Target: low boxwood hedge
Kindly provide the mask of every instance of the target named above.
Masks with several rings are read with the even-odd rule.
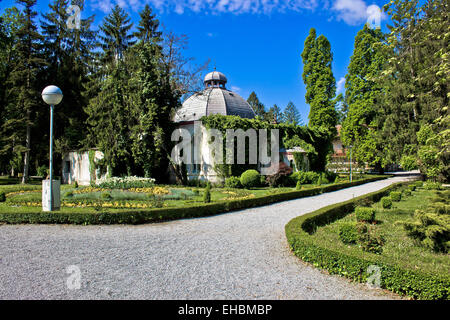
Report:
[[[191,206],[166,208],[144,209],[134,209],[116,210],[112,212],[106,209],[96,212],[57,212],[25,212],[9,213],[0,212],[0,222],[12,224],[30,223],[55,224],[139,224],[188,218],[202,217],[253,207],[263,206],[277,202],[301,198],[338,190],[371,182],[387,178],[389,176],[375,176],[365,179],[352,182],[347,182],[326,186],[280,193],[251,198],[212,203],[196,204]]]
[[[429,274],[415,270],[408,270],[376,260],[377,258],[365,259],[349,255],[320,246],[312,241],[310,235],[315,232],[316,228],[333,222],[352,212],[361,201],[377,201],[384,196],[388,195],[390,191],[398,187],[401,183],[390,186],[378,191],[340,203],[328,206],[293,219],[285,227],[286,236],[293,253],[303,261],[311,263],[315,266],[326,270],[332,274],[338,274],[360,282],[366,282],[370,275],[367,271],[369,266],[376,265],[381,269],[381,287],[397,293],[420,299],[428,299],[437,300],[450,298],[450,276]]]

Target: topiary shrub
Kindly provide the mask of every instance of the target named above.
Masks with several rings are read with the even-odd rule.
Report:
[[[392,206],[392,199],[389,197],[384,197],[382,198],[381,199],[381,203],[383,208],[386,209],[390,209]]]
[[[423,181],[415,181],[414,184],[417,188],[423,187]]]
[[[361,247],[363,251],[379,254],[382,252],[382,248],[385,243],[385,239],[383,235],[378,232],[375,226],[359,223],[357,226],[358,238],[358,242]]]
[[[390,196],[392,200],[393,201],[397,202],[401,200],[401,192],[398,192],[394,191],[390,193]]]
[[[404,195],[407,196],[411,196],[412,193],[411,190],[407,189],[406,188],[403,192]]]
[[[240,181],[241,183],[244,188],[251,188],[258,187],[260,183],[260,174],[255,170],[251,169],[246,171],[241,174]]]
[[[5,202],[6,200],[6,196],[4,192],[0,192],[0,202]]]
[[[241,185],[240,178],[238,177],[230,177],[225,180],[225,185],[223,185],[227,188],[242,188],[242,183]]]
[[[430,182],[426,182],[423,186],[426,190],[440,190],[442,189],[442,185],[438,182],[434,182],[428,181]]]
[[[342,223],[339,228],[339,237],[342,242],[346,244],[355,244],[358,240],[359,237],[356,225],[356,223]]]
[[[448,253],[450,246],[450,215],[446,214],[437,214],[420,210],[416,210],[413,221],[399,222],[404,228],[408,236],[419,241],[424,246],[436,252]]]
[[[205,190],[203,196],[203,202],[206,203],[210,203],[211,201],[211,191],[210,193],[211,186],[209,182],[208,182]]]
[[[408,185],[408,189],[411,191],[415,191],[416,189],[416,185],[412,184],[410,185]]]
[[[375,219],[375,209],[374,209],[370,207],[356,207],[355,210],[356,219],[357,221],[368,222],[370,223],[374,221]]]

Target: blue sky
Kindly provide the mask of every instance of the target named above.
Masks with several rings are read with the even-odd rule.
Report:
[[[296,105],[306,123],[310,107],[304,102],[305,88],[301,77],[302,69],[301,53],[304,41],[312,27],[316,28],[317,34],[324,34],[331,44],[334,57],[333,70],[338,86],[342,91],[343,81],[353,49],[355,35],[362,28],[368,17],[367,9],[372,5],[382,6],[387,1],[355,0],[127,0],[87,0],[82,16],[86,17],[92,14],[96,16],[94,28],[98,27],[105,15],[117,3],[127,11],[136,25],[139,20],[138,13],[147,2],[153,7],[165,30],[180,34],[186,34],[189,38],[189,46],[185,52],[186,56],[194,58],[194,63],[201,64],[211,58],[210,70],[216,67],[228,77],[228,88],[238,93],[246,99],[254,90],[267,109],[275,103],[283,109],[291,100]],[[50,1],[38,0],[36,10],[40,13],[46,12]],[[15,4],[13,0],[0,0],[0,11]],[[386,31],[386,18],[383,14],[381,21],[382,30]]]

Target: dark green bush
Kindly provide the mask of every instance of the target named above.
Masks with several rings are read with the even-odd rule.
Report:
[[[224,187],[225,186],[227,188],[242,188],[242,183],[241,185],[240,178],[238,177],[228,177],[230,178],[226,178]]]
[[[357,222],[358,221],[362,221],[371,223],[372,222],[375,220],[375,209],[374,209],[370,207],[356,207],[355,212]]]
[[[410,191],[415,191],[416,187],[416,185],[412,184],[408,186],[408,187]]]
[[[358,238],[358,242],[361,247],[363,251],[379,254],[382,252],[382,248],[385,243],[385,238],[381,234],[377,232],[377,230],[375,226],[362,223],[358,223],[356,229],[357,227]]]
[[[385,209],[390,209],[392,206],[392,199],[389,197],[383,197],[381,200],[382,207]]]
[[[343,243],[348,244],[355,244],[358,240],[359,237],[358,232],[356,227],[356,223],[350,223],[352,222],[348,223],[342,223],[339,228],[339,237]]]
[[[203,196],[203,202],[206,203],[210,203],[211,201],[211,191],[210,193],[211,186],[209,182],[208,182],[205,190]]]
[[[75,181],[74,183],[74,187],[76,190],[79,186],[77,181]]]
[[[241,183],[244,188],[251,188],[258,187],[260,183],[260,175],[258,172],[258,171],[252,169],[246,171],[241,175],[240,180]]]
[[[0,191],[0,202],[5,202],[6,200],[6,196],[4,192]]]
[[[423,181],[415,181],[414,184],[417,188],[423,187]]]
[[[317,184],[318,180],[319,180],[320,174],[316,172],[310,171],[306,172],[300,171],[292,174],[291,177],[294,181],[300,181],[301,184]]]
[[[397,202],[401,200],[401,192],[398,192],[394,191],[390,193],[390,198],[391,196],[392,201],[396,201]]]

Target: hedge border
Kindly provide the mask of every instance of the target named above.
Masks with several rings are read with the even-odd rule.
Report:
[[[0,223],[17,224],[77,224],[81,225],[118,224],[139,224],[168,221],[179,219],[204,217],[249,208],[267,205],[273,203],[317,195],[326,192],[330,192],[367,183],[385,179],[391,176],[377,176],[351,182],[347,182],[321,187],[316,187],[304,190],[298,190],[246,199],[215,203],[201,204],[192,206],[169,208],[147,209],[136,210],[132,209],[116,212],[103,211],[86,213],[78,212],[32,212],[4,213],[0,212]]]
[[[323,226],[340,219],[352,212],[359,202],[368,200],[377,201],[387,194],[405,183],[397,183],[375,192],[340,203],[328,206],[307,214],[292,219],[285,227],[286,236],[290,247],[294,254],[302,260],[327,271],[332,274],[337,274],[359,282],[366,282],[370,276],[367,272],[369,266],[376,265],[381,269],[381,287],[402,295],[418,299],[431,300],[450,300],[450,275],[437,275],[405,269],[372,259],[366,259],[349,255],[320,246],[314,243],[310,237],[319,226]]]

